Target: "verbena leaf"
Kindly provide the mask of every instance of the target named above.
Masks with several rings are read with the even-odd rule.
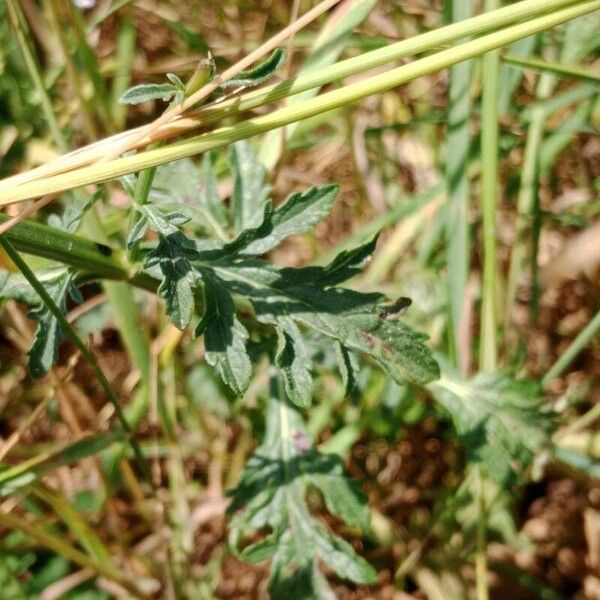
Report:
[[[275,359],[275,363],[281,371],[284,378],[286,393],[293,403],[302,407],[307,407],[311,405],[313,383],[311,374],[312,368],[312,362],[299,329],[291,319],[283,319],[278,322],[280,326],[277,331],[279,336],[278,347]]]
[[[28,281],[19,273],[14,273],[2,270],[0,273],[0,299],[10,299],[26,305],[34,305],[39,303],[39,297],[30,285]],[[46,272],[38,273],[38,279],[43,282],[56,278],[56,269]]]
[[[230,543],[235,553],[247,560],[260,561],[272,557],[270,588],[273,598],[331,598],[333,593],[325,579],[318,571],[318,561],[325,563],[341,577],[357,583],[373,583],[376,579],[376,572],[366,561],[356,554],[352,546],[331,532],[319,521],[312,516],[305,499],[308,487],[316,487],[321,491],[328,509],[351,526],[368,527],[369,517],[365,496],[344,477],[340,459],[336,456],[320,454],[312,447],[300,414],[287,401],[280,384],[274,379],[267,409],[267,426],[264,441],[248,463],[235,490],[230,510]],[[271,531],[256,542],[256,533],[267,528]],[[244,545],[251,538],[253,543]]]
[[[434,396],[449,412],[467,452],[467,457],[470,462],[482,465],[489,477],[503,484],[510,483],[523,474],[535,456],[550,444],[550,433],[553,427],[551,416],[540,406],[537,383],[529,381],[516,381],[506,374],[500,372],[488,374],[480,373],[469,382],[447,375],[429,386]]]
[[[38,322],[38,326],[32,346],[28,352],[30,373],[34,377],[41,377],[45,375],[56,361],[58,352],[58,347],[63,335],[62,329],[56,319],[44,304],[29,312],[28,316]],[[66,302],[70,291],[74,284],[74,271],[64,269],[57,273],[55,279],[46,282],[45,287],[49,294],[61,311],[66,312]]]
[[[234,303],[227,289],[214,278],[209,271],[203,271],[202,276],[204,292],[204,315],[196,330],[196,334],[204,334],[205,349],[207,362],[214,367],[227,385],[239,395],[245,392],[249,384],[251,373],[251,364],[245,346],[248,335],[246,330],[236,317]]]
[[[184,214],[167,211],[176,205],[166,201],[137,207],[140,214],[132,228],[129,245],[136,247],[149,227],[158,233],[158,243],[147,256],[144,265],[149,274],[161,280],[158,293],[165,299],[167,312],[176,326],[185,327],[190,321],[194,306],[194,294],[203,291],[205,314],[197,331],[206,335],[207,362],[215,366],[225,382],[239,395],[243,394],[249,381],[250,363],[245,345],[247,333],[235,316],[235,303],[238,298],[250,303],[258,321],[274,327],[278,342],[274,361],[283,375],[288,395],[299,406],[309,406],[312,395],[312,376],[311,359],[304,340],[306,327],[322,337],[314,339],[324,347],[336,346],[340,370],[348,393],[353,386],[355,366],[350,353],[367,353],[397,381],[409,381],[422,385],[437,377],[440,371],[424,343],[426,337],[413,331],[396,318],[400,313],[389,309],[380,294],[367,294],[340,287],[341,283],[360,273],[375,248],[376,238],[357,248],[341,252],[329,265],[322,267],[282,268],[254,257],[273,248],[288,236],[311,228],[329,212],[338,189],[336,185],[316,187],[292,194],[274,211],[268,199],[263,170],[248,143],[235,144],[231,151],[234,175],[233,206],[237,236],[233,241],[201,239],[191,242],[180,229],[185,220]],[[216,177],[208,176],[211,197],[216,197]]]
[[[53,214],[48,218],[48,224],[51,226],[69,233],[75,233],[79,227],[84,214],[92,207],[94,203],[102,197],[104,193],[101,188],[97,192],[91,195],[81,193],[73,194],[67,203],[61,216]]]
[[[151,270],[159,267],[162,279],[157,292],[165,301],[166,311],[173,324],[180,329],[185,329],[190,323],[193,314],[194,304],[194,288],[196,276],[187,255],[194,250],[188,239],[182,233],[178,232],[165,236],[161,235],[157,246],[147,257],[144,264],[147,269]]]
[[[219,262],[211,264],[215,271],[232,293],[238,294],[250,300],[260,321],[280,327],[282,318],[288,318],[303,324],[323,335],[337,341],[348,349],[368,354],[397,381],[408,381],[422,385],[436,378],[439,374],[438,366],[424,343],[426,336],[415,332],[399,320],[388,320],[379,316],[382,298],[379,294],[366,294],[339,287],[324,287],[316,276],[318,269],[280,269],[269,263],[254,259]],[[325,274],[325,284],[331,271],[327,267],[320,271]]]
[[[339,190],[339,185],[328,185],[324,186],[311,188],[305,192],[296,192],[290,195],[274,212],[271,218],[269,230],[262,236],[255,239],[243,248],[243,255],[261,255],[275,247],[284,239],[291,235],[311,230],[315,224],[324,219],[329,213]]]
[[[170,83],[168,84],[140,84],[126,90],[119,98],[119,103],[132,105],[154,100],[170,101],[178,91],[177,87]]]
[[[249,142],[244,140],[231,145],[230,160],[234,175],[234,188],[232,196],[232,206],[234,217],[234,224],[237,235],[246,229],[257,227],[260,223],[264,212],[263,207],[269,193],[269,188],[265,182],[266,171],[258,159]]]
[[[273,76],[278,69],[286,62],[286,52],[281,48],[277,48],[262,62],[251,69],[243,71],[233,78],[227,81],[220,86],[224,88],[254,87],[261,84]]]
[[[217,179],[212,165],[211,154],[205,153],[200,172],[191,159],[185,159],[168,163],[157,168],[149,195],[149,200],[152,204],[159,205],[162,211],[174,211],[184,214],[206,231],[213,234],[218,233],[217,227],[226,228],[229,224],[225,207],[219,196]]]

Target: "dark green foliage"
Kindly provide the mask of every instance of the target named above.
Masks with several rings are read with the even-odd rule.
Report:
[[[235,553],[246,561],[257,562],[272,557],[270,588],[273,598],[331,598],[333,593],[317,566],[320,560],[340,577],[359,583],[375,583],[377,573],[365,560],[358,556],[350,544],[329,531],[321,522],[312,516],[306,501],[307,491],[312,488],[318,489],[328,510],[347,524],[365,531],[369,528],[369,513],[364,496],[355,484],[344,477],[341,462],[337,456],[320,454],[312,445],[298,410],[286,400],[284,390],[274,377],[267,409],[267,427],[264,441],[249,461],[235,490],[231,507],[230,543]],[[255,539],[255,532],[269,530],[260,540],[246,544],[249,538]]]
[[[205,270],[201,274],[203,284],[204,314],[196,329],[196,335],[204,335],[206,358],[207,362],[215,368],[225,383],[238,395],[243,394],[249,384],[251,373],[251,365],[249,357],[245,350],[245,345],[248,338],[248,332],[236,317],[233,299],[228,291],[212,274],[210,270]]]
[[[309,230],[328,214],[338,190],[338,186],[330,185],[291,194],[276,210],[269,201],[264,168],[259,164],[249,144],[243,141],[232,148],[231,156],[234,184],[232,199],[233,216],[229,218],[217,212],[214,179],[209,162],[204,163],[202,172],[209,182],[203,186],[205,209],[222,224],[232,222],[236,237],[230,241],[200,239],[192,242],[180,228],[199,214],[192,197],[178,205],[181,212],[162,212],[158,204],[138,206],[128,245],[137,248],[149,228],[158,233],[158,242],[145,257],[144,266],[149,274],[161,280],[159,294],[164,298],[167,312],[176,327],[186,328],[192,317],[197,289],[204,299],[204,315],[195,332],[204,334],[208,362],[215,366],[225,382],[238,394],[243,394],[250,380],[250,362],[246,347],[247,331],[236,316],[236,301],[250,302],[257,321],[274,327],[277,340],[275,362],[283,374],[290,399],[302,407],[311,403],[312,367],[304,342],[302,329],[306,327],[318,334],[322,344],[336,343],[339,352],[341,372],[349,388],[353,379],[350,351],[369,355],[396,380],[425,384],[438,376],[437,366],[424,344],[425,338],[383,311],[383,297],[379,294],[365,294],[337,286],[361,271],[374,249],[375,239],[358,248],[342,252],[326,267],[281,268],[257,257],[276,246],[287,236]]]

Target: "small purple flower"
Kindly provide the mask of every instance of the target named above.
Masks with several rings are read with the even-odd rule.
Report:
[[[311,445],[309,438],[303,433],[299,431],[294,431],[292,435],[294,443],[298,451],[302,453],[306,453],[310,449]]]

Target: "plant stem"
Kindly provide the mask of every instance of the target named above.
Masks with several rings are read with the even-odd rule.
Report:
[[[516,40],[588,13],[600,8],[600,0],[590,0],[571,7],[506,29],[419,60],[295,105],[291,106],[230,126],[224,127],[190,139],[164,147],[90,166],[44,179],[4,189],[0,206],[70,189],[84,185],[103,182],[120,176],[231,144],[235,141],[248,138],[282,126],[356,102],[368,96],[378,94],[423,76],[443,69],[508,44]]]
[[[505,306],[505,335],[510,337],[512,328],[512,314],[511,310],[517,294],[517,289],[523,266],[527,241],[526,235],[532,225],[532,218],[538,192],[539,164],[540,147],[542,142],[544,126],[547,116],[542,101],[551,94],[555,80],[554,76],[545,72],[539,79],[536,92],[536,99],[528,129],[521,175],[521,181],[517,203],[517,213],[516,236],[511,254],[507,284]]]
[[[91,367],[106,395],[113,406],[123,429],[129,434],[129,441],[137,461],[143,472],[147,473],[146,463],[137,440],[132,436],[132,432],[115,393],[98,363],[94,354],[90,351],[40,282],[27,264],[4,236],[0,236],[0,245],[41,299],[44,304],[57,320],[65,334],[73,343]]]
[[[484,257],[481,311],[480,369],[489,372],[496,370],[497,354],[496,291],[498,286],[496,279],[498,273],[496,247],[496,220],[498,177],[498,99],[499,51],[495,50],[484,55],[483,62],[482,130],[481,135],[481,162],[482,166],[481,185],[481,207],[483,223],[483,253]],[[485,7],[488,11],[496,9],[499,0],[486,0]]]
[[[448,117],[448,131],[446,145],[446,177],[448,197],[446,211],[447,253],[447,273],[449,316],[449,351],[455,365],[463,374],[467,371],[468,356],[461,352],[461,334],[465,304],[464,300],[470,262],[469,237],[469,210],[470,200],[468,166],[470,143],[471,100],[470,91],[472,64],[469,60],[451,67],[448,97],[449,112]],[[468,19],[472,14],[472,0],[452,0],[451,5],[451,17],[454,22]]]
[[[576,337],[564,353],[558,359],[541,380],[541,384],[544,388],[554,379],[560,376],[564,371],[572,362],[581,351],[600,331],[600,310]]]
[[[553,63],[533,58],[524,58],[507,54],[502,55],[502,61],[510,65],[541,72],[547,72],[561,76],[590,82],[600,84],[600,75],[577,66],[565,65],[558,63]]]
[[[477,547],[475,559],[476,583],[477,600],[489,600],[489,593],[487,579],[487,559],[486,555],[487,537],[487,516],[484,485],[485,479],[481,467],[476,468],[477,480],[477,498],[478,508],[477,531]]]
[[[122,252],[79,236],[61,231],[45,225],[26,220],[19,223],[9,230],[4,236],[18,251],[60,262],[66,265],[74,267],[83,271],[84,280],[103,279],[126,281],[135,286],[152,292],[156,291],[158,282],[144,275],[137,274],[135,266],[128,263],[125,256]],[[7,216],[0,214],[0,223],[10,220]]]

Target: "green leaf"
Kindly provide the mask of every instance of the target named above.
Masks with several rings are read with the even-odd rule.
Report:
[[[31,306],[39,303],[39,297],[30,285],[28,281],[19,273],[0,270],[0,298],[14,300],[20,303]],[[44,283],[55,279],[58,272],[63,272],[64,268],[60,267],[59,268],[49,269],[38,274],[38,279]]]
[[[219,197],[218,188],[218,182],[212,164],[211,153],[206,153],[203,158],[202,166],[199,171],[190,158],[165,164],[157,168],[149,194],[149,202],[158,207],[164,212],[177,212],[185,215],[195,224],[200,226],[204,230],[220,237],[223,228],[229,227],[228,219],[224,204]]]
[[[309,407],[312,400],[313,383],[311,374],[312,368],[312,362],[299,329],[291,319],[280,319],[278,331],[278,347],[275,359],[275,363],[281,371],[284,378],[286,392],[291,401],[299,407]]]
[[[58,349],[63,333],[56,319],[44,304],[40,304],[40,297],[22,275],[4,272],[0,272],[0,298],[10,298],[25,304],[37,307],[27,315],[37,321],[38,325],[31,348],[28,352],[30,373],[34,377],[42,377],[48,372],[57,359]],[[68,296],[80,303],[82,299],[75,284],[76,274],[75,270],[57,266],[38,273],[38,279],[45,287],[56,304],[65,312]],[[77,194],[70,198],[61,216],[51,215],[49,219],[49,225],[72,234],[77,230],[85,213],[102,194],[100,191],[92,195]]]
[[[318,561],[322,561],[341,577],[357,583],[373,583],[376,579],[376,572],[363,558],[357,555],[352,546],[331,532],[318,520],[313,517],[306,502],[306,493],[311,486],[321,490],[328,509],[351,526],[368,526],[369,514],[365,496],[344,478],[340,457],[320,454],[311,444],[300,414],[285,398],[282,385],[274,378],[267,410],[267,426],[264,441],[248,463],[235,490],[230,508],[230,543],[234,552],[246,560],[261,561],[272,556],[270,588],[273,597],[308,598],[322,598],[331,597],[332,592],[324,577],[318,572]],[[268,529],[272,531],[256,542],[257,532]],[[243,545],[250,539],[254,540],[248,545]]]
[[[341,373],[348,393],[353,385],[355,368],[350,352],[367,353],[398,382],[408,381],[423,385],[439,376],[438,366],[424,343],[427,336],[416,333],[398,319],[399,311],[391,311],[380,294],[367,294],[340,287],[340,283],[358,274],[369,260],[377,241],[376,237],[356,249],[343,251],[326,267],[281,268],[252,256],[273,248],[287,236],[311,228],[328,213],[337,192],[337,186],[314,187],[303,193],[294,193],[275,211],[266,197],[268,191],[264,183],[264,169],[259,165],[249,145],[244,143],[231,148],[235,181],[233,197],[237,236],[232,242],[201,239],[192,242],[179,230],[186,217],[178,212],[164,212],[173,206],[146,205],[136,208],[143,215],[134,224],[129,245],[139,243],[148,227],[158,232],[160,240],[147,256],[144,265],[149,274],[161,280],[158,293],[166,300],[168,313],[177,327],[185,327],[190,321],[194,306],[194,292],[204,281],[205,313],[197,332],[206,332],[207,360],[216,367],[225,382],[238,394],[242,394],[247,387],[250,368],[245,348],[247,333],[235,317],[235,297],[251,303],[258,321],[274,327],[277,338],[276,363],[283,374],[288,394],[293,402],[304,407],[310,404],[312,393],[311,360],[304,341],[304,328],[311,329],[322,348],[330,349],[332,341],[337,348]],[[215,305],[216,299],[223,303],[222,309]]]
[[[119,103],[132,105],[155,100],[169,101],[174,97],[178,90],[172,83],[167,84],[141,84],[130,88],[121,95],[119,99]]]
[[[209,271],[205,270],[201,274],[204,291],[204,314],[196,330],[196,335],[204,334],[204,342],[207,362],[215,368],[225,383],[238,395],[242,395],[247,389],[251,374],[251,363],[246,348],[248,334],[246,330],[236,317],[234,303],[227,289],[216,280]]]
[[[191,96],[205,85],[214,79],[216,72],[216,66],[215,61],[211,53],[209,51],[207,58],[199,61],[195,70],[185,86],[185,91],[187,96]]]
[[[61,327],[46,305],[42,304],[29,312],[28,316],[38,322],[38,327],[31,347],[28,352],[29,360],[28,364],[31,375],[36,378],[44,376],[56,361],[58,353],[58,347],[63,335]],[[62,311],[66,313],[66,304],[68,296],[75,293],[74,281],[75,275],[72,270],[63,269],[55,273],[56,277],[46,282],[45,287],[52,299]]]
[[[285,50],[281,48],[277,48],[262,62],[250,69],[241,72],[233,78],[225,82],[220,86],[223,88],[238,88],[242,87],[249,88],[257,86],[271,78],[275,73],[286,61],[286,54]]]
[[[280,327],[280,319],[285,317],[306,325],[323,335],[337,341],[350,350],[368,354],[398,382],[407,381],[423,385],[439,376],[439,369],[429,350],[424,344],[427,337],[414,331],[399,320],[382,318],[379,314],[382,298],[380,294],[366,294],[339,287],[322,287],[316,275],[323,272],[325,284],[337,279],[339,274],[349,268],[346,261],[340,261],[344,266],[334,270],[315,268],[301,269],[279,268],[267,262],[252,259],[212,264],[215,271],[232,293],[238,294],[250,300],[260,321]]]
[[[69,233],[75,233],[79,227],[84,215],[93,205],[96,201],[103,197],[104,193],[103,189],[99,189],[96,193],[90,195],[82,193],[73,194],[68,201],[61,216],[53,214],[48,218],[48,225]]]
[[[466,449],[469,462],[482,465],[488,477],[502,484],[508,484],[521,477],[536,455],[550,446],[550,434],[553,428],[552,417],[540,405],[538,385],[530,381],[516,381],[505,373],[480,373],[471,380],[465,381],[446,374],[438,381],[428,386],[435,398],[450,413],[458,434]]]
[[[156,231],[159,236],[158,244],[146,255],[143,267],[152,275],[161,281],[157,292],[165,301],[166,311],[173,324],[180,329],[185,329],[190,323],[194,308],[194,290],[197,276],[190,262],[190,258],[196,256],[196,250],[194,245],[178,228],[189,220],[186,216],[176,212],[164,214],[156,207],[151,205],[135,206],[138,213],[132,226],[127,244],[131,250],[140,243],[148,229]]]
[[[335,344],[336,357],[338,361],[338,366],[344,387],[345,393],[346,396],[350,395],[356,386],[355,374],[359,371],[359,366],[354,355],[347,350],[338,340]]]
[[[166,236],[160,236],[158,245],[147,257],[144,263],[145,268],[151,271],[159,268],[162,279],[157,291],[160,297],[164,299],[166,312],[173,324],[180,329],[185,329],[190,323],[194,308],[194,290],[196,275],[188,257],[195,250],[188,240],[180,231]]]
[[[280,244],[282,240],[291,235],[311,230],[316,224],[328,216],[339,190],[339,185],[327,185],[311,188],[304,192],[296,192],[291,194],[274,212],[270,221],[270,227],[268,233],[254,240],[243,249],[243,255],[261,255]]]
[[[230,160],[234,175],[234,187],[232,197],[232,208],[234,216],[235,233],[239,234],[247,229],[256,227],[260,224],[264,209],[264,205],[270,190],[265,182],[266,170],[257,159],[256,155],[249,142],[241,141],[231,145]]]

